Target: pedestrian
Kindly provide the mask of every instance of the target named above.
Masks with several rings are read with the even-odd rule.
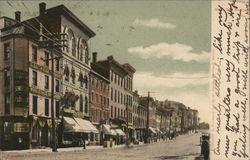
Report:
[[[202,155],[203,153],[204,159],[205,160],[209,160],[209,144],[208,139],[206,139],[202,141],[201,150]]]

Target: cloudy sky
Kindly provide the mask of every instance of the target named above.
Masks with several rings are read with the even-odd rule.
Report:
[[[67,7],[97,34],[91,41],[91,51],[98,51],[98,59],[104,59],[109,55],[113,55],[115,59],[121,63],[129,63],[137,69],[136,73],[134,77],[134,89],[138,90],[144,96],[148,90],[152,92],[152,96],[159,100],[163,100],[167,99],[181,102],[192,108],[199,110],[202,121],[210,121],[209,84],[210,43],[210,12],[211,5],[209,1],[199,0],[181,0],[177,1],[149,0],[127,0],[123,1],[117,0],[87,0],[83,1],[45,1],[48,8],[61,4],[63,4]],[[0,1],[0,15],[5,16],[14,17],[14,11],[19,10],[22,12],[22,20],[27,19],[38,14],[38,7],[39,1],[29,1]]]

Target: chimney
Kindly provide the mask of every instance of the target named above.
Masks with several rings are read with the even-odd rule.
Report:
[[[43,3],[39,3],[39,14],[40,16],[44,14],[45,14],[46,7],[46,3],[42,2]]]
[[[97,52],[93,52],[92,55],[93,61],[91,62],[96,63],[97,61]]]
[[[15,20],[19,22],[21,21],[21,12],[20,11],[16,11],[15,14]]]

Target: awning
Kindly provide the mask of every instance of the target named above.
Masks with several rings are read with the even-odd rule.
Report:
[[[151,127],[149,127],[149,129],[152,133],[157,134],[155,130]]]
[[[158,128],[154,129],[161,134],[164,133]]]
[[[67,117],[63,117],[64,119],[65,124],[64,122],[65,131],[63,132],[83,132],[82,128],[73,118]]]
[[[91,133],[99,133],[98,129],[93,125],[90,121],[79,118],[78,119],[83,122],[84,120],[84,122],[87,126],[89,129]]]
[[[91,133],[91,131],[87,124],[86,120],[84,120],[80,118],[74,118],[76,122],[80,125],[81,128],[84,133]]]
[[[125,133],[120,129],[114,129],[117,134],[121,136],[125,136]]]
[[[104,124],[102,126],[102,130],[105,134],[110,135],[116,135],[116,133],[112,128],[111,130],[110,125]]]

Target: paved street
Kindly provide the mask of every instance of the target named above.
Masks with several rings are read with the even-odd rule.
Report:
[[[53,153],[46,151],[12,152],[3,152],[2,159],[5,160],[43,160],[47,159],[60,160],[171,160],[169,159],[178,160],[203,160],[202,158],[198,158],[200,151],[199,141],[200,133],[195,133],[197,134],[182,135],[178,137],[174,140],[162,141],[157,143],[146,145],[137,146],[128,148],[123,147],[111,149],[100,148],[98,149],[80,150],[79,148],[74,150],[68,150],[60,151],[56,153]]]

